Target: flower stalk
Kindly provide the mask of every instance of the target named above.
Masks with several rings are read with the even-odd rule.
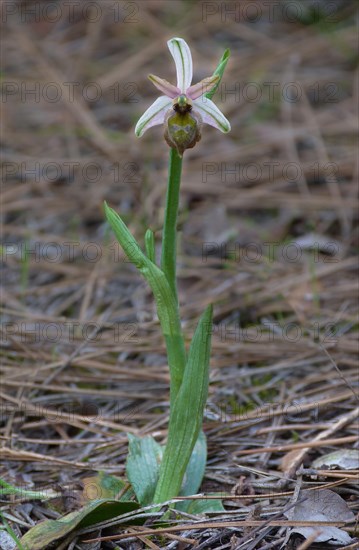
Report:
[[[177,221],[179,205],[180,186],[182,170],[182,159],[175,148],[170,149],[169,164],[169,170],[165,212],[162,243],[161,268],[165,274],[176,299],[178,301],[177,291],[176,270],[177,240]]]

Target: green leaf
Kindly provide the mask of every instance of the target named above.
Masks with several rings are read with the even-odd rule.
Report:
[[[129,443],[129,451],[126,468],[127,476],[132,486],[140,505],[145,506],[152,503],[158,481],[160,465],[163,453],[163,448],[151,436],[141,438],[128,433]]]
[[[149,260],[153,263],[155,263],[155,243],[154,234],[152,230],[151,229],[147,229],[145,236],[145,241],[146,253]]]
[[[101,499],[115,499],[121,501],[130,501],[135,495],[132,489],[128,488],[128,484],[120,478],[115,476],[109,475],[101,471],[98,475],[82,478],[83,490],[83,497],[85,502]],[[117,497],[121,494],[120,498]]]
[[[207,456],[207,447],[205,435],[201,429],[185,473],[180,493],[180,496],[184,496],[193,495],[197,493],[202,482],[205,471]],[[176,509],[183,511],[187,511],[192,501],[183,501],[176,504]]]
[[[142,251],[139,245],[126,226],[118,214],[105,203],[105,214],[118,240],[130,261],[139,269],[148,283],[154,295],[157,307],[158,316],[161,324],[161,328],[167,343],[169,365],[171,370],[171,395],[176,396],[181,385],[184,371],[185,359],[185,351],[178,311],[178,304],[167,279],[163,271],[152,262]]]
[[[39,523],[30,529],[21,539],[21,543],[26,547],[32,550],[43,550],[56,541],[66,536],[74,530],[91,526],[103,521],[137,510],[139,507],[138,503],[132,501],[126,502],[111,500],[97,500],[88,504],[80,510],[68,514],[57,520],[47,520]]]
[[[105,201],[104,206],[106,217],[112,228],[117,238],[128,258],[137,268],[141,270],[144,269],[149,261],[143,253],[140,246],[130,232],[118,214],[111,208],[110,208]]]
[[[205,514],[209,512],[225,512],[225,508],[223,507],[222,500],[218,499],[208,499],[207,500],[205,496],[203,499],[198,499],[190,501],[187,511],[190,514],[197,515],[201,514]]]
[[[177,309],[177,305],[164,273],[143,253],[138,243],[116,212],[105,203],[105,211],[107,219],[111,226],[119,242],[129,259],[140,271],[150,286],[156,300],[158,311],[158,316],[160,320],[163,334],[168,335],[177,334],[173,316],[171,315],[173,308]]]
[[[196,494],[200,487],[205,471],[207,456],[207,447],[205,433],[201,430],[198,437],[190,458],[182,484],[180,496],[187,496]]]
[[[230,56],[230,50],[226,49],[223,54],[221,59],[218,65],[213,74],[214,75],[219,75],[220,78],[213,88],[208,92],[204,95],[209,99],[212,99],[213,96],[216,92],[219,86],[221,81],[227,64]]]
[[[168,442],[165,449],[160,471],[160,476],[154,499],[155,503],[161,503],[179,495],[183,479],[185,473],[202,425],[203,415],[208,393],[209,377],[209,367],[212,321],[212,306],[209,306],[200,319],[190,347],[187,363],[181,387],[170,413]]]
[[[111,226],[118,240],[130,261],[136,266],[143,275],[150,286],[155,297],[158,308],[158,313],[164,335],[171,335],[176,334],[177,327],[174,327],[173,319],[171,313],[171,308],[177,307],[172,293],[164,273],[143,253],[139,245],[126,226],[118,214],[105,203],[105,211],[107,219]]]

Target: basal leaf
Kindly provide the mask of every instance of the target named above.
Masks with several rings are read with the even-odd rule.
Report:
[[[91,476],[82,478],[83,488],[83,499],[84,503],[102,499],[115,499],[121,501],[129,501],[135,496],[133,491],[129,488],[126,489],[126,482],[120,478],[115,476],[109,475],[103,472],[101,472],[95,476]],[[117,497],[121,494],[120,498]]]
[[[180,492],[180,496],[187,496],[196,494],[201,484],[204,475],[207,457],[207,447],[205,435],[201,429],[195,445],[193,449],[192,454],[187,467]]]
[[[197,493],[202,481],[204,475],[207,457],[207,447],[205,434],[201,430],[194,448],[184,476],[180,493],[180,496],[184,496],[193,495]],[[187,501],[183,501],[176,504],[176,509],[183,511],[187,511],[192,501],[188,499]]]
[[[187,511],[190,514],[197,515],[201,514],[205,514],[209,512],[225,512],[221,499],[208,499],[204,496],[203,499],[198,499],[190,501]]]
[[[51,544],[66,536],[74,530],[91,526],[103,521],[131,512],[139,508],[138,503],[132,501],[124,502],[112,500],[97,500],[88,504],[81,509],[56,520],[47,520],[37,524],[33,527],[22,537],[21,542],[28,550],[44,550]]]
[[[155,495],[155,502],[159,503],[179,495],[182,483],[191,455],[199,434],[202,424],[204,408],[207,400],[209,380],[209,366],[212,320],[212,307],[209,306],[200,319],[190,347],[187,363],[182,383],[178,394],[170,413],[170,427],[168,441],[166,446],[160,471],[160,476]]]
[[[159,471],[163,453],[163,449],[151,436],[142,438],[129,434],[129,452],[127,460],[126,470],[129,481],[130,481],[139,503],[144,506],[152,503],[156,488],[159,476]]]

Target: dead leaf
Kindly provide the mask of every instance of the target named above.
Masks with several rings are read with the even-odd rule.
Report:
[[[312,466],[314,468],[320,468],[325,466],[330,467],[336,466],[340,469],[346,470],[357,469],[359,468],[359,449],[340,449],[340,450],[329,453],[322,456],[313,461]]]
[[[353,541],[346,531],[334,526],[320,526],[320,522],[331,522],[335,523],[342,522],[350,522],[355,520],[354,514],[348,507],[345,501],[337,494],[333,491],[324,489],[307,492],[299,492],[299,499],[303,501],[297,503],[292,509],[284,513],[289,520],[296,521],[310,521],[319,523],[314,527],[292,527],[290,533],[297,533],[307,538],[312,537],[315,532],[320,528],[320,533],[315,538],[315,542],[327,542],[334,545],[343,544],[349,544]]]

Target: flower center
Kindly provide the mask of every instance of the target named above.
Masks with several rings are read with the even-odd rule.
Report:
[[[191,101],[186,95],[182,94],[173,100],[173,108],[176,112],[181,113],[187,113],[191,111],[192,109],[192,105]]]

